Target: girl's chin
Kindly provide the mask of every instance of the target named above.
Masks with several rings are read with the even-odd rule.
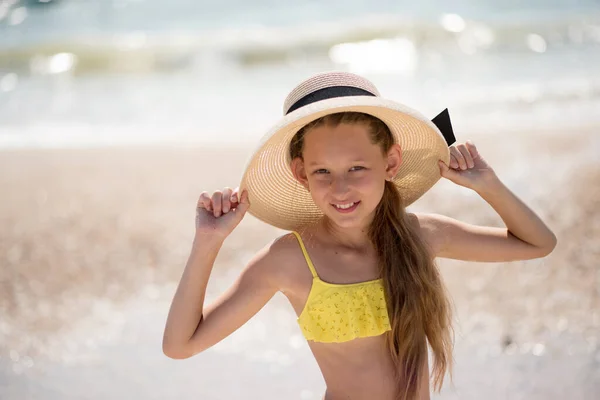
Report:
[[[341,215],[335,212],[331,213],[327,213],[325,214],[329,221],[342,228],[362,228],[369,225],[367,219],[362,213]]]

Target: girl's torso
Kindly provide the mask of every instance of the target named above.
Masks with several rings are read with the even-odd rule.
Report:
[[[299,238],[290,233],[278,242],[285,254],[286,265],[281,267],[285,270],[282,292],[286,295],[299,318],[299,323],[323,375],[327,388],[326,400],[347,399],[392,399],[395,391],[394,368],[386,343],[386,332],[389,331],[387,310],[377,310],[378,306],[385,308],[385,301],[381,301],[379,290],[381,284],[376,256],[372,250],[361,252],[323,244],[314,233],[308,230],[300,233]],[[327,306],[332,309],[336,304],[332,298],[336,293],[345,298],[343,306],[352,305],[353,298],[358,317],[348,325],[344,318],[352,317],[345,310],[336,316],[343,320],[333,319],[335,312],[327,311]],[[358,338],[344,339],[342,333],[353,335]],[[312,333],[306,327],[308,320],[312,320]],[[307,308],[312,306],[313,312],[307,315]],[[315,308],[321,308],[321,314]]]

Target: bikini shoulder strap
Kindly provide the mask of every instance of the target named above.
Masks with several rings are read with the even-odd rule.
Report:
[[[305,246],[299,233],[295,231],[291,232],[296,236],[308,266],[313,276],[314,277],[318,277],[318,274],[317,274],[314,266],[309,256]]]

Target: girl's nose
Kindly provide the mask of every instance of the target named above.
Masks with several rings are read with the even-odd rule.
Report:
[[[337,177],[339,178],[335,178],[331,180],[330,186],[332,194],[338,196],[347,193],[349,185],[346,179]]]

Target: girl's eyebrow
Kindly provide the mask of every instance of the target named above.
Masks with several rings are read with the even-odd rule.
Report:
[[[313,161],[307,164],[308,167],[319,166],[324,165],[325,163]],[[349,161],[349,164],[362,163],[366,163],[366,160],[361,159],[357,159],[355,160]]]

